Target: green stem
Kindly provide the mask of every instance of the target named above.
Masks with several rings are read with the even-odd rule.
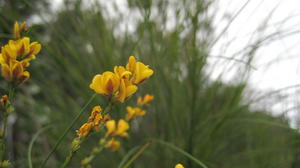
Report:
[[[4,114],[3,119],[3,126],[1,130],[0,145],[0,160],[1,162],[4,161],[5,158],[6,144],[5,136],[7,127],[7,114]]]
[[[78,152],[78,148],[76,151],[73,151],[72,148],[69,154],[66,158],[62,166],[60,167],[63,168],[64,168],[69,164],[73,157],[76,152],[77,150]],[[107,114],[111,109],[112,103],[113,105],[112,101],[109,101],[108,105],[106,106],[103,112],[103,115]]]
[[[81,168],[86,168],[89,164],[97,155],[98,154],[103,150],[106,145],[107,141],[106,143],[106,139],[104,143],[99,145],[97,149],[97,151],[92,151],[90,155],[87,157],[83,159],[88,159],[88,162],[83,165],[81,165]]]
[[[132,163],[147,149],[149,147],[150,143],[151,142],[148,142],[142,146],[137,153],[133,155],[133,157],[122,167],[124,168],[128,168],[131,164]]]
[[[76,151],[70,151],[69,155],[67,156],[62,166],[61,167],[61,168],[65,168],[69,163],[72,159]]]
[[[58,140],[53,148],[42,163],[40,167],[41,168],[43,168],[46,164],[50,157],[55,151],[58,147],[64,138],[67,134],[72,128],[77,121],[82,115],[85,109],[90,104],[97,94],[96,93],[91,96],[91,97],[87,102],[82,108],[78,114],[67,128]]]
[[[5,110],[3,117],[3,124],[0,135],[0,160],[2,163],[5,159],[6,147],[6,139],[5,139],[7,127],[7,122],[9,114],[9,110],[8,109],[10,105],[6,105]],[[11,103],[13,98],[15,88],[13,84],[10,84],[9,87],[8,94],[8,98]]]
[[[51,127],[52,126],[48,126],[46,127],[45,127],[41,129],[36,133],[34,135],[30,142],[28,149],[27,157],[28,163],[29,168],[33,168],[32,163],[32,158],[31,156],[33,145],[36,140],[40,134]]]

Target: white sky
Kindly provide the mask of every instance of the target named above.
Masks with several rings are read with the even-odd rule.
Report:
[[[249,4],[248,4],[231,25],[228,32],[216,46],[213,51],[213,53],[229,57],[248,44],[253,33],[258,34],[257,29],[262,23],[266,23],[268,27],[262,36],[265,36],[277,32],[281,32],[271,43],[261,48],[256,55],[253,65],[256,69],[252,71],[250,79],[250,86],[255,89],[266,91],[267,90],[276,90],[290,86],[300,84],[300,17],[300,0],[250,0]],[[282,91],[281,93],[289,95],[287,98],[283,99],[277,104],[273,104],[269,102],[265,105],[279,114],[300,104],[300,93],[297,88]],[[245,4],[247,0],[220,0],[220,7],[225,7],[219,10],[221,16],[227,11],[235,13]],[[294,121],[298,114],[300,107],[289,111],[285,114]],[[221,47],[229,41],[232,42],[230,46],[227,46],[225,52]],[[299,31],[299,33],[294,33],[289,36],[285,36],[282,34]]]
[[[251,0],[244,9],[232,23],[227,32],[223,35],[221,39],[213,49],[211,55],[219,55],[229,57],[249,44],[249,40],[252,43],[259,34],[263,37],[276,32],[281,32],[286,33],[300,30],[300,0]],[[293,85],[300,84],[300,33],[296,33],[292,35],[282,38],[283,34],[279,33],[277,37],[270,44],[263,46],[257,53],[253,65],[255,68],[251,74],[250,81],[250,86],[255,89],[262,90],[276,90]],[[234,15],[248,0],[218,0],[218,8],[217,19],[214,24],[217,32],[221,32],[226,24],[226,20],[222,17],[228,13]],[[289,97],[278,104],[269,105],[271,108],[279,113],[299,104],[298,102],[297,89],[293,89],[283,92],[290,95]],[[108,2],[103,0],[99,0],[109,7],[112,3],[116,3],[119,8],[128,15],[133,15],[126,11],[127,0],[113,0]],[[257,32],[257,29],[264,23],[268,25],[266,30],[262,33]],[[55,0],[53,3],[53,10],[58,9],[62,1],[63,0]],[[290,118],[294,118],[297,114],[297,110],[293,110],[287,113]],[[224,69],[220,68],[219,72],[217,71],[212,74],[212,77],[217,78],[219,74],[224,72]],[[230,75],[223,80],[231,81],[232,80]],[[219,64],[223,64],[225,62],[219,62]],[[241,57],[237,57],[237,59],[242,59]],[[229,46],[226,45],[230,42]]]

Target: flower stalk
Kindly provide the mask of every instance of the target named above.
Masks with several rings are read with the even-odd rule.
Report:
[[[8,94],[9,92],[9,96],[7,97],[6,95],[2,96],[1,100],[1,108],[3,113],[2,115],[3,119],[2,126],[0,132],[0,163],[2,163],[5,161],[6,151],[6,138],[5,140],[7,128],[8,122],[8,118],[11,113],[13,108],[12,107],[10,104],[10,102],[12,102],[13,97],[15,88],[13,84],[10,84]]]
[[[72,128],[74,125],[79,119],[83,114],[85,109],[86,109],[89,104],[90,104],[97,94],[93,94],[89,100],[87,102],[82,108],[78,114],[64,132],[58,140],[53,148],[42,163],[40,167],[41,168],[43,168],[44,167],[51,156],[56,150],[64,138],[67,134]]]
[[[69,164],[76,153],[80,148],[81,143],[85,140],[84,139],[89,135],[90,128],[86,134],[82,134],[85,136],[80,137],[76,137],[73,141],[71,145],[71,149],[69,153],[64,162],[60,168],[64,168],[69,165]],[[112,101],[109,101],[107,106],[105,107],[103,111],[103,115],[106,115],[111,109],[113,104]],[[103,124],[102,122],[101,124],[97,127],[102,128]],[[78,135],[82,135],[79,133],[78,134]],[[81,130],[77,131],[79,132]]]

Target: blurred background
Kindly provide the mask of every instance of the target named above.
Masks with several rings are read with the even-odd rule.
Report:
[[[13,167],[28,168],[26,160],[29,142],[36,133],[49,124],[52,128],[40,134],[33,147],[33,165],[37,168],[52,148],[64,129],[72,120],[93,93],[88,87],[94,75],[112,69],[114,65],[124,65],[131,54],[155,70],[155,74],[144,84],[136,95],[124,104],[118,104],[111,112],[112,116],[118,118],[124,115],[126,105],[133,105],[137,96],[147,93],[154,94],[155,99],[149,108],[146,116],[134,122],[130,131],[130,139],[122,141],[122,148],[115,152],[105,151],[94,160],[93,167],[116,168],[130,150],[147,142],[152,138],[159,139],[177,146],[203,162],[210,168],[300,168],[299,99],[299,46],[299,12],[300,2],[289,0],[242,0],[238,1],[204,0],[117,0],[110,1],[93,0],[0,0],[0,42],[2,46],[11,38],[13,21],[27,21],[31,28],[27,35],[43,45],[42,51],[32,63],[29,69],[31,76],[30,80],[19,88],[15,104],[16,112],[10,119],[9,149],[11,160],[16,160]],[[148,149],[132,164],[130,168],[163,168],[172,167],[180,161],[188,168],[200,167],[180,153],[162,144],[152,143]],[[75,132],[86,119],[92,106],[107,103],[103,97],[98,96],[90,105],[82,118],[64,140],[47,164],[49,168],[58,167],[67,154],[71,140],[75,137]],[[79,168],[80,160],[85,157],[98,142],[100,136],[95,135],[84,143],[69,167]],[[0,84],[2,89],[5,82],[1,77]]]

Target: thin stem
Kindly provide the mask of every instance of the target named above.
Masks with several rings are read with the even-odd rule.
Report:
[[[4,114],[3,119],[3,125],[0,135],[1,133],[0,146],[0,160],[1,162],[4,161],[5,157],[6,145],[5,135],[6,133],[5,129],[6,131],[7,127],[6,129],[7,125],[7,114]]]
[[[52,127],[50,126],[46,126],[48,127],[45,127],[41,129],[36,133],[35,134],[31,140],[29,145],[28,150],[27,156],[28,164],[29,168],[33,168],[32,163],[32,156],[31,156],[33,145],[36,140],[41,133],[50,128]]]
[[[70,162],[75,154],[79,149],[78,149],[75,151],[73,151],[72,148],[69,154],[66,158],[62,166],[61,167],[61,168],[65,168]],[[111,100],[110,100],[108,104],[105,108],[103,112],[103,115],[107,114],[111,109],[112,105],[113,104]],[[81,145],[82,140],[80,143]]]
[[[7,104],[5,108],[5,110],[3,116],[3,123],[2,130],[0,132],[1,136],[0,134],[0,160],[2,163],[5,159],[6,147],[6,142],[5,135],[6,137],[7,124],[9,113],[9,106],[11,106]],[[15,88],[13,84],[10,84],[9,87],[8,93],[8,97],[9,101],[13,102],[12,101],[13,97]]]
[[[74,125],[82,115],[84,111],[87,107],[90,104],[97,94],[96,93],[91,96],[91,97],[87,102],[82,108],[78,114],[67,128],[58,140],[53,148],[42,163],[40,167],[41,168],[43,168],[46,164],[52,154],[53,154],[60,144],[69,131],[71,130]]]
[[[97,155],[98,154],[103,150],[107,143],[107,141],[108,140],[104,139],[104,143],[99,145],[97,149],[97,150],[91,152],[91,154],[87,157],[83,159],[88,159],[88,162],[83,164],[81,162],[81,168],[86,168],[89,164]]]
[[[69,163],[72,159],[76,151],[72,151],[72,149],[69,154],[66,158],[62,166],[61,167],[61,168],[65,168]]]
[[[148,148],[151,143],[149,142],[147,142],[147,143],[143,145],[135,155],[133,155],[133,157],[122,167],[124,168],[128,168],[131,164],[133,162]]]

